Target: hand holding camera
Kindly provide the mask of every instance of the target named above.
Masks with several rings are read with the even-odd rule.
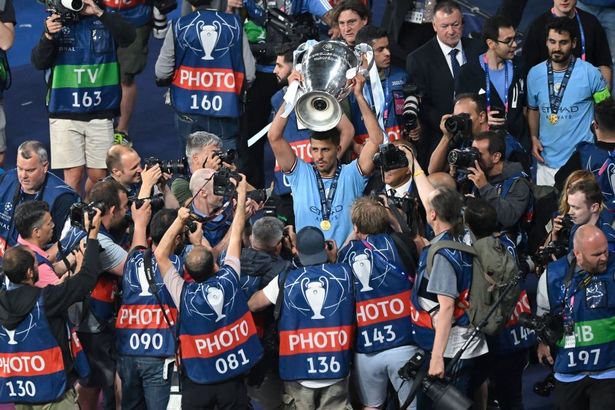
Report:
[[[474,160],[474,167],[469,167],[467,168],[470,173],[468,175],[468,179],[472,181],[477,188],[480,189],[488,184],[487,178],[484,172],[481,168],[478,160]]]
[[[137,206],[137,204],[135,201],[131,206],[131,214],[134,224],[143,227],[147,226],[152,212],[151,206],[151,202],[152,201],[148,200],[143,201],[141,206]]]
[[[142,185],[141,190],[145,191],[144,195],[149,197],[151,190],[156,184],[162,176],[162,172],[161,168],[159,164],[155,164],[153,165],[146,165],[144,170],[141,173]]]
[[[91,212],[84,212],[83,215],[84,225],[86,229],[86,232],[89,232],[88,237],[91,239],[95,239],[99,231],[101,223],[102,213],[101,209],[93,207]]]
[[[50,40],[52,39],[54,35],[61,31],[63,26],[60,15],[56,13],[52,13],[44,22],[45,26],[45,37]]]
[[[506,115],[504,107],[495,107],[488,111],[488,124],[491,129],[502,129],[506,128]]]
[[[216,151],[211,151],[207,156],[202,166],[202,168],[207,169],[212,169],[216,171],[220,169],[222,166],[222,160],[220,157],[219,153]]]
[[[94,15],[98,17],[99,17],[103,14],[103,10],[98,6],[94,0],[82,0],[83,4],[83,7],[82,14],[87,15]]]

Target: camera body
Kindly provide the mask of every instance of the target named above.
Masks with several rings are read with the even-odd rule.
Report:
[[[144,165],[150,168],[156,165],[159,165],[163,173],[172,174],[170,175],[176,174],[188,176],[190,174],[190,170],[188,161],[186,157],[183,157],[179,159],[171,160],[162,160],[156,157],[149,157],[144,160]]]
[[[480,161],[480,153],[477,148],[473,147],[469,147],[462,149],[454,149],[449,152],[447,157],[448,163],[452,166],[456,166],[458,170],[462,170],[475,166],[475,161]]]
[[[519,324],[525,327],[536,331],[538,338],[545,343],[550,345],[554,345],[564,336],[564,325],[562,316],[557,314],[550,313],[546,313],[542,316],[536,316],[526,313],[521,313],[519,316]]]
[[[379,151],[374,155],[373,160],[375,166],[380,168],[385,171],[407,167],[409,166],[408,160],[404,152],[394,145],[392,144],[381,144],[379,147]]]
[[[46,4],[49,12],[53,14],[57,14],[60,15],[60,21],[64,26],[64,24],[77,22],[79,19],[79,14],[84,7],[84,4],[82,0],[46,0]]]
[[[446,119],[444,124],[445,128],[448,132],[454,136],[458,136],[469,137],[472,133],[472,121],[469,114],[465,113],[454,115]]]
[[[531,258],[535,265],[541,266],[545,266],[549,263],[553,261],[553,258],[558,259],[564,256],[568,253],[568,245],[565,241],[561,241],[552,241],[546,246],[536,251],[534,255]]]
[[[225,152],[221,151],[217,151],[215,154],[220,158],[223,163],[231,164],[235,161],[236,157],[236,150],[234,149],[230,149]]]
[[[563,241],[567,241],[570,236],[574,223],[570,214],[565,214],[562,218],[561,224],[562,226],[558,234],[558,238],[560,238],[562,242]]]
[[[241,175],[225,167],[223,167],[213,175],[213,191],[215,195],[221,196],[227,198],[234,197],[236,190],[236,185],[230,180],[241,181]]]
[[[84,216],[87,212],[90,222],[93,219],[96,213],[96,209],[100,210],[103,215],[107,210],[107,206],[102,202],[94,202],[88,203],[78,202],[71,205],[69,213],[69,217],[71,225],[75,227],[84,231],[87,231],[84,220]]]

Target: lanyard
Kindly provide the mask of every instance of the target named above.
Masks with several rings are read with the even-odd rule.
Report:
[[[586,62],[586,41],[584,32],[584,28],[580,18],[578,9],[575,8],[575,15],[577,22],[580,34],[581,40],[581,59]],[[553,7],[551,10],[552,15],[556,16],[555,12],[555,10]]]
[[[486,52],[483,56],[483,66],[485,74],[486,90],[486,98],[487,112],[489,113],[491,110],[491,85],[489,73],[489,69]],[[508,90],[510,86],[509,81],[508,63],[505,59],[504,64],[505,75],[504,86],[505,84],[503,99],[505,114],[509,113],[508,112]]]
[[[323,221],[328,221],[331,213],[332,203],[337,187],[337,185],[341,170],[341,166],[338,165],[330,187],[328,191],[328,195],[325,194],[325,190],[324,183],[322,177],[314,165],[313,170],[315,174],[318,187],[321,206],[322,217]]]
[[[384,125],[386,126],[387,121],[389,116],[389,105],[391,101],[390,80],[390,70],[388,70],[388,73],[385,73],[384,90],[384,108],[383,113]]]
[[[546,60],[547,68],[549,98],[551,114],[555,115],[558,111],[562,101],[564,93],[573,70],[576,60],[574,56],[571,56],[571,59],[565,73],[557,93],[555,93],[554,88],[554,76],[552,64],[550,60]]]

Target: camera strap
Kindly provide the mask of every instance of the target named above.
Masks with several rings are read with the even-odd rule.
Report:
[[[160,291],[156,285],[154,281],[154,275],[152,267],[152,252],[150,248],[145,250],[143,255],[145,275],[148,281],[149,285],[149,289],[150,293],[154,295],[161,309],[164,318],[171,331],[175,333],[175,325],[171,321],[167,314],[159,294]],[[177,334],[176,337],[177,340]]]
[[[332,204],[337,188],[339,178],[341,171],[341,165],[338,163],[334,177],[332,179],[330,187],[327,193],[326,191],[322,177],[314,164],[312,168],[315,174],[317,184],[319,193],[321,207],[321,211],[322,221],[330,221],[330,219],[332,208]]]

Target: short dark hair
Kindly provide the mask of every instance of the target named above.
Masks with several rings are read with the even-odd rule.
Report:
[[[508,17],[501,15],[495,15],[484,22],[482,33],[483,40],[486,42],[488,40],[498,41],[499,37],[499,30],[502,28],[514,28],[513,24]]]
[[[600,128],[610,132],[615,132],[615,102],[612,98],[608,98],[603,101],[595,105],[594,110],[594,114],[595,120]]]
[[[175,209],[165,209],[167,208],[161,210],[154,214],[151,221],[149,226],[150,230],[150,235],[154,244],[158,245],[165,233],[170,228],[177,216],[178,211]]]
[[[580,192],[585,193],[585,202],[588,207],[596,203],[601,205],[604,199],[601,188],[595,180],[581,180],[569,186],[568,193],[568,197],[573,194]]]
[[[31,251],[22,246],[16,246],[8,249],[4,254],[2,264],[2,269],[11,282],[15,284],[22,284],[27,278],[27,273],[28,269],[34,269],[36,260]]]
[[[506,144],[505,135],[503,131],[497,130],[498,131],[493,130],[491,131],[486,131],[482,132],[473,137],[475,141],[489,140],[489,146],[488,150],[490,154],[500,153],[503,159],[505,158],[506,148]]]
[[[379,27],[371,25],[366,25],[359,30],[356,36],[356,44],[365,43],[371,45],[374,41],[381,38],[388,37],[387,31]]]
[[[201,7],[210,6],[213,1],[214,0],[187,0],[192,6],[197,7]]]
[[[284,57],[284,62],[287,63],[292,63],[293,61],[293,55],[294,51],[297,47],[297,45],[292,42],[286,42],[288,43],[283,43],[276,46],[275,48],[275,52],[276,56],[280,56]]]
[[[317,132],[315,131],[310,135],[310,139],[314,139],[320,141],[331,141],[335,146],[339,146],[340,142],[340,133],[337,128],[333,128],[326,131],[321,131]]]
[[[108,150],[105,161],[108,173],[111,173],[114,168],[120,169],[122,164],[122,156],[131,152],[138,153],[134,149],[125,145],[119,144],[115,144]]]
[[[456,10],[462,13],[461,6],[460,8],[459,4],[454,1],[449,0],[446,0],[442,1],[438,1],[434,9],[434,14],[438,12],[438,11],[442,11],[446,14],[451,14]]]
[[[484,199],[480,198],[470,198],[472,197],[466,199],[466,204],[464,212],[464,219],[466,225],[478,240],[479,239],[486,237],[498,231],[497,214],[496,209],[488,202]]]
[[[109,178],[98,182],[94,185],[89,194],[89,201],[92,202],[97,203],[101,202],[107,206],[107,213],[113,205],[118,209],[121,205],[119,194],[121,192],[128,194],[127,190],[118,182],[111,178]]]
[[[370,20],[370,11],[368,7],[362,2],[358,0],[344,0],[336,6],[333,12],[333,21],[337,24],[340,14],[344,11],[351,10],[358,14],[361,19],[365,19]]]
[[[209,250],[202,246],[194,246],[192,250],[187,254],[185,261],[185,266],[187,271],[196,282],[203,282],[214,275],[214,259],[213,255]]]
[[[578,37],[578,27],[577,23],[575,19],[571,19],[567,17],[555,17],[547,24],[546,31],[546,36],[548,39],[549,32],[552,30],[560,34],[564,32],[569,33],[571,40],[576,40]]]
[[[482,112],[486,112],[487,108],[486,107],[486,102],[484,97],[476,93],[461,93],[455,96],[454,105],[456,105],[459,101],[464,100],[470,100],[476,104],[479,115]]]
[[[447,188],[437,188],[431,196],[429,203],[430,207],[436,212],[438,219],[451,225],[452,225],[453,234],[456,235],[460,234],[462,229],[462,213],[463,199],[460,193],[454,190]]]
[[[21,203],[16,207],[14,215],[15,227],[20,236],[26,239],[32,237],[33,230],[41,226],[44,216],[50,211],[47,202],[35,200],[36,201],[28,201]]]

